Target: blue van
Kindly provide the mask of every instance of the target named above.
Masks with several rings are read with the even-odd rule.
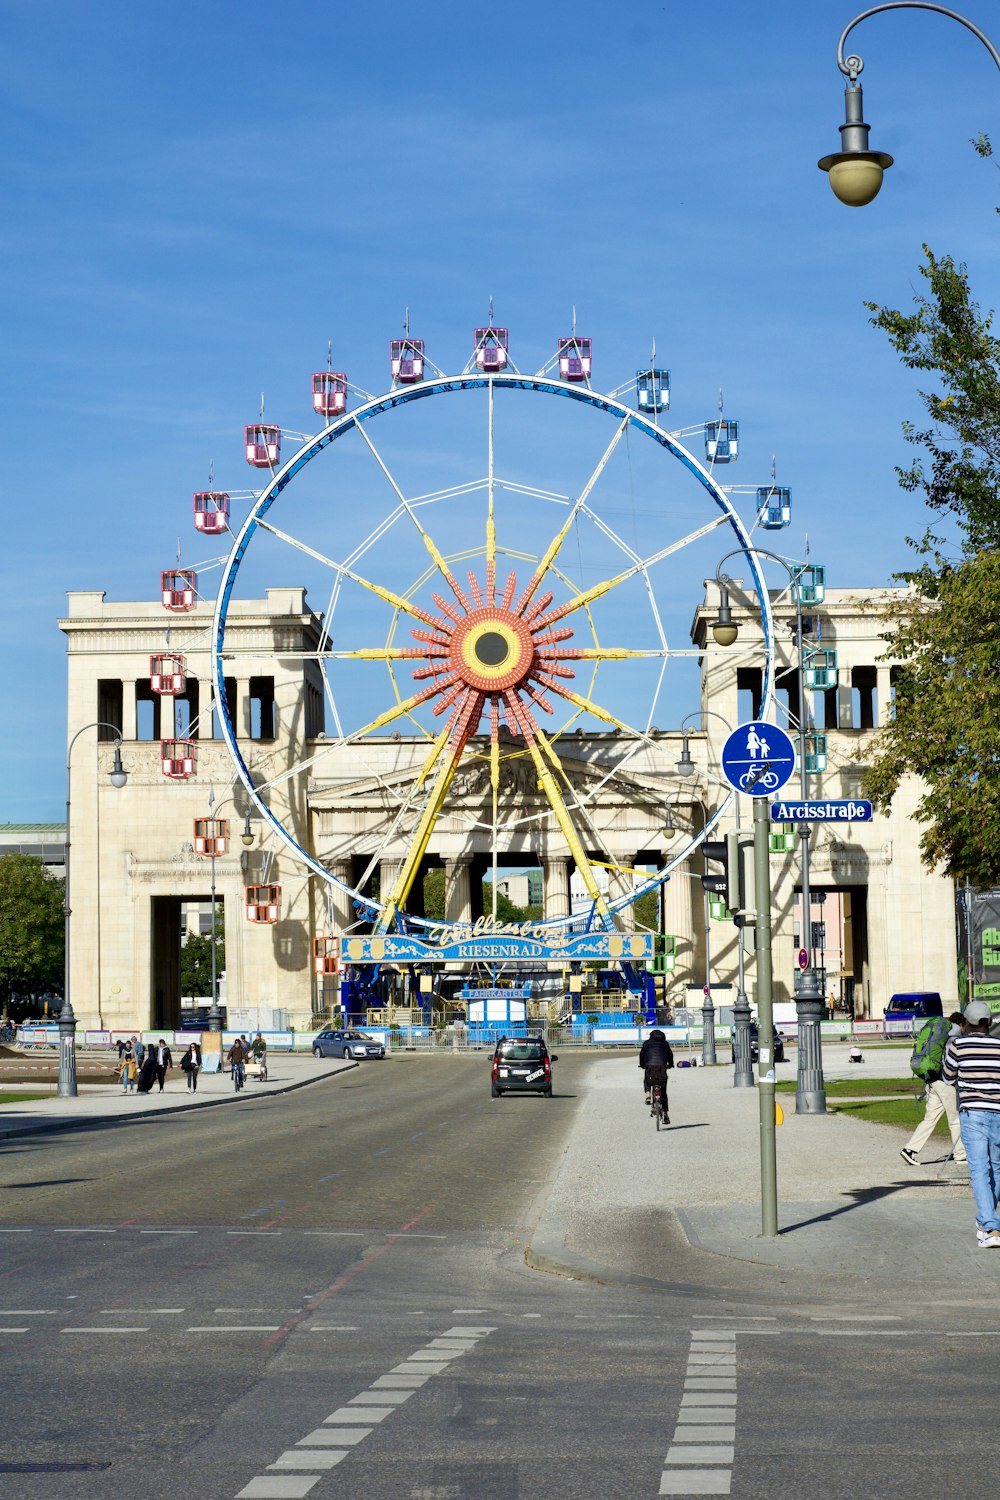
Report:
[[[942,999],[938,992],[910,992],[894,994],[885,1008],[885,1021],[910,1019],[922,1021],[928,1018],[943,1015]]]

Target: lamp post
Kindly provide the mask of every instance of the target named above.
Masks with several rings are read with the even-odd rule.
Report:
[[[821,1114],[826,1112],[820,1030],[823,1008],[823,998],[813,960],[811,911],[809,825],[803,822],[799,826],[803,923],[800,942],[807,955],[807,967],[796,972],[794,986],[798,1028],[796,1113]],[[779,563],[789,576],[795,601],[795,639],[797,655],[800,796],[804,802],[809,797],[805,759],[805,688],[802,609],[800,584],[801,574],[779,555],[756,547],[753,554]],[[712,626],[714,640],[721,646],[732,646],[738,634],[738,627],[733,619],[729,596],[732,580],[720,571],[729,557],[743,554],[729,553],[720,562],[715,578],[720,594],[719,614]]]
[[[750,1033],[751,1011],[745,988],[745,953],[744,930],[741,925],[737,930],[738,979],[736,1003],[733,1007],[735,1064],[734,1087],[754,1087]],[[681,755],[676,768],[678,776],[692,776],[696,768],[690,756],[689,739],[686,729],[692,719],[714,718],[723,724],[729,734],[733,733],[732,726],[726,718],[716,711],[703,709],[686,716],[681,725],[683,737]],[[736,792],[734,807],[735,829],[738,835],[741,825],[741,809],[740,796]],[[730,622],[719,627],[725,635],[732,631],[732,640],[736,639],[736,627],[732,625],[730,609]]]
[[[115,751],[113,764],[109,779],[116,790],[125,787],[127,775],[121,760],[122,733],[116,726],[102,721],[95,721],[78,729],[69,742],[66,765],[66,823],[64,917],[64,994],[59,1023],[60,1050],[57,1095],[64,1097],[77,1097],[77,1083],[75,1044],[76,1020],[71,1001],[71,899],[70,895],[71,851],[71,756],[77,739],[86,731],[93,728],[110,730],[114,736]]]
[[[715,1039],[715,1011],[711,996],[710,906],[708,890],[703,890],[704,912],[705,976],[703,991],[702,1022],[703,1026],[702,1049],[702,1063],[706,1066],[714,1066],[717,1062]],[[677,775],[692,776],[695,771],[694,763],[690,759],[686,736],[681,759],[678,763]],[[695,792],[691,791],[687,795],[700,806],[703,818],[702,827],[703,836],[707,832],[708,814],[706,802]],[[668,827],[673,831],[672,813],[668,804],[665,811],[669,819]],[[704,870],[708,874],[707,860],[703,860]]]
[[[212,967],[211,996],[212,1003],[209,1010],[208,1021],[209,1031],[217,1033],[222,1031],[222,1015],[218,1000],[217,944],[216,873],[216,841],[213,835],[211,851],[211,960]],[[249,848],[254,844],[254,835],[250,825],[249,807],[245,813],[244,826],[241,841],[244,847]],[[219,806],[218,810],[232,802],[233,798],[229,798]]]
[[[985,34],[968,19],[954,11],[925,0],[891,0],[861,13],[850,22],[841,35],[837,49],[837,66],[849,82],[845,92],[845,124],[841,126],[842,150],[819,159],[818,167],[829,174],[830,185],[836,197],[847,206],[863,206],[873,200],[880,190],[884,173],[893,163],[893,158],[885,153],[870,150],[868,141],[869,126],[863,122],[862,91],[858,78],[865,64],[858,55],[844,56],[844,44],[849,33],[862,21],[880,12],[898,9],[920,9],[932,11],[955,20],[972,32],[985,46],[1000,70],[1000,54]]]

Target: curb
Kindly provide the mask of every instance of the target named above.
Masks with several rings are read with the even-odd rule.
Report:
[[[278,1097],[321,1083],[360,1066],[358,1062],[352,1062],[314,1078],[309,1078],[261,1093],[250,1094],[244,1099],[235,1094],[221,1098],[206,1099],[180,1105],[167,1110],[142,1110],[123,1115],[89,1116],[78,1119],[36,1123],[0,1129],[0,1141],[31,1135],[57,1133],[103,1126],[128,1125],[135,1121],[166,1118],[200,1109],[232,1105],[236,1103]]]

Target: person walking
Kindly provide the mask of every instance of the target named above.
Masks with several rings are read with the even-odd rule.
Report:
[[[971,1001],[962,1016],[961,1034],[949,1040],[944,1052],[942,1074],[944,1081],[957,1087],[961,1137],[966,1149],[971,1185],[977,1209],[977,1242],[981,1248],[1000,1248],[1000,1218],[997,1213],[997,1201],[1000,1190],[1000,1038],[990,1035],[992,1012],[983,1001]]]
[[[154,1059],[155,1075],[158,1085],[159,1091],[163,1092],[166,1072],[173,1067],[171,1052],[164,1039],[160,1038],[154,1050]]]
[[[251,1045],[250,1049],[253,1060],[257,1065],[259,1070],[258,1077],[261,1082],[266,1081],[267,1075],[267,1044],[260,1031],[258,1031]]]
[[[126,1042],[123,1046],[117,1073],[121,1079],[123,1095],[135,1090],[138,1073],[138,1069],[131,1042]]]
[[[910,1166],[917,1166],[919,1154],[928,1141],[942,1115],[946,1117],[952,1141],[952,1153],[957,1166],[967,1166],[966,1149],[962,1141],[957,1098],[955,1086],[942,1078],[944,1052],[949,1040],[961,1034],[962,1014],[956,1011],[947,1018],[937,1017],[929,1019],[917,1034],[910,1068],[925,1084],[925,1115],[899,1154]]]
[[[180,1060],[180,1066],[187,1076],[187,1087],[190,1092],[196,1092],[198,1076],[202,1066],[202,1058],[200,1045],[195,1042],[191,1042]]]

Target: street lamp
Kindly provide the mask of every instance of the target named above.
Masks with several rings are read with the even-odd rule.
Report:
[[[64,994],[59,1023],[60,1046],[57,1096],[77,1097],[77,1083],[75,1044],[76,1020],[71,1001],[71,908],[70,885],[71,824],[71,755],[76,742],[82,733],[93,728],[110,730],[115,738],[114,762],[108,778],[116,789],[123,789],[128,779],[121,759],[122,733],[116,726],[100,720],[81,727],[72,737],[67,748],[66,775],[66,814],[64,924]]]
[[[842,150],[819,159],[818,167],[829,174],[830,185],[836,197],[847,206],[864,206],[876,197],[881,187],[884,173],[894,162],[890,155],[869,149],[868,135],[870,127],[863,122],[862,91],[858,78],[865,64],[858,55],[844,56],[844,44],[849,33],[862,21],[879,12],[897,9],[925,9],[944,15],[966,27],[983,43],[1000,69],[1000,54],[983,32],[959,13],[925,0],[892,0],[862,12],[850,22],[841,35],[837,49],[837,66],[849,82],[845,92],[845,124],[841,126]]]
[[[751,1059],[750,1029],[751,1012],[745,989],[745,952],[744,929],[739,925],[737,932],[738,979],[736,1003],[733,1008],[735,1060],[734,1087],[752,1087],[754,1083]],[[686,777],[694,775],[696,767],[691,757],[687,725],[691,719],[710,717],[717,719],[731,736],[734,728],[725,717],[716,711],[703,709],[686,716],[681,726],[683,736],[681,756],[676,765],[677,774]],[[738,632],[727,597],[725,605],[720,605],[719,616],[712,629],[719,645],[730,645],[735,642]],[[741,823],[741,809],[740,796],[737,792],[734,805],[735,831],[739,835]]]
[[[702,1013],[703,1022],[702,1061],[705,1066],[715,1065],[717,1061],[715,1041],[715,1019],[714,1006],[711,998],[710,957],[711,916],[708,890],[703,890],[704,908],[705,976]],[[678,764],[677,774],[684,776],[693,775],[695,768],[687,747],[687,737],[685,734],[683,757]],[[708,814],[706,802],[695,792],[688,792],[688,796],[701,807],[703,819],[702,826],[703,839],[708,827]],[[672,833],[675,828],[670,804],[665,804],[665,831]],[[681,764],[690,766],[690,770],[680,770]],[[708,865],[705,859],[704,868],[708,874]]]
[[[212,1002],[209,1010],[208,1021],[209,1031],[219,1033],[222,1029],[222,1015],[218,1000],[217,945],[216,874],[216,841],[213,836],[211,843],[211,957],[212,966],[211,997]],[[241,837],[241,842],[245,848],[250,848],[254,842],[254,834],[250,824],[249,807],[245,814],[244,827]],[[234,798],[228,798],[220,806],[218,810],[234,801]]]
[[[823,998],[813,960],[810,877],[809,825],[803,821],[799,826],[803,921],[801,939],[807,958],[807,968],[797,970],[794,983],[798,1028],[796,1113],[822,1114],[826,1112],[825,1092],[823,1079],[820,1024],[823,1010]],[[789,576],[796,607],[795,634],[798,693],[800,795],[803,802],[809,799],[805,758],[805,683],[801,589],[801,567],[797,570],[778,554],[755,547],[754,557],[767,558],[780,564]],[[720,594],[719,616],[712,625],[713,637],[719,645],[732,645],[739,629],[732,620],[729,591],[734,581],[720,570],[729,557],[744,554],[731,552],[720,561],[715,578]]]

